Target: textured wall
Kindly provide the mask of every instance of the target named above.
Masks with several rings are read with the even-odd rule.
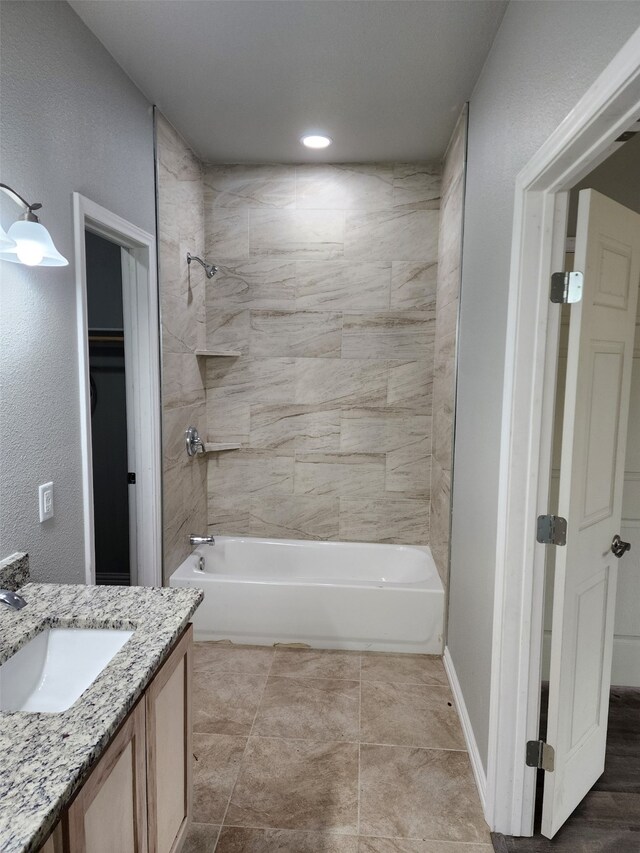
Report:
[[[239,350],[240,358],[207,358],[207,421],[210,440],[240,442],[243,449],[209,457],[209,522],[211,531],[285,537],[420,543],[429,541],[432,382],[440,181],[438,169],[427,166],[385,164],[360,166],[230,166],[205,168],[205,240],[207,256],[221,267],[217,276],[206,284],[207,348]]]
[[[34,268],[0,262],[0,558],[14,551],[29,551],[32,578],[40,581],[81,582],[85,579],[81,467],[79,440],[80,423],[72,201],[72,191],[79,192],[151,233],[155,231],[152,113],[149,103],[65,2],[1,2],[0,7],[0,77],[1,81],[0,146],[1,180],[15,187],[26,199],[44,202],[41,219],[70,265],[64,268]],[[55,518],[40,525],[38,515],[38,485],[51,480],[55,483]],[[21,210],[3,194],[0,198],[0,217],[6,229]]]
[[[487,758],[496,552],[497,507],[507,305],[515,180],[517,175],[640,24],[639,2],[561,2],[511,2],[470,101],[459,344],[448,643],[482,759]],[[569,44],[580,45],[580,51],[567,51]]]
[[[441,578],[446,588],[448,583],[451,485],[456,378],[455,374],[457,343],[457,327],[461,272],[466,152],[467,112],[466,106],[457,123],[446,153],[443,166],[436,307],[436,321],[433,396],[433,429],[430,545]]]
[[[163,451],[163,513],[164,575],[165,581],[191,550],[188,539],[190,533],[204,533],[207,526],[206,457],[189,458],[185,451],[184,430],[194,424],[202,435],[206,436],[206,407],[204,381],[205,364],[193,353],[204,344],[204,271],[199,265],[186,263],[187,251],[202,257],[204,246],[204,220],[202,170],[199,162],[171,125],[158,112],[156,116],[159,224],[159,272],[161,311],[162,351]]]

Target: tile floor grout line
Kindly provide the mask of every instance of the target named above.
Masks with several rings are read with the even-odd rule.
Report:
[[[280,735],[276,735],[254,734],[252,730],[249,735],[226,735],[225,733],[213,732],[194,732],[198,734],[204,734],[237,737],[252,737],[263,740],[278,740],[313,743],[325,743],[341,745],[345,744],[396,748],[403,749],[417,749],[427,751],[444,752],[467,753],[466,749],[432,746],[423,746],[412,744],[402,744],[386,742],[364,741],[346,739],[328,738],[309,738],[295,737]]]
[[[453,840],[449,838],[428,838],[424,836],[401,836],[379,835],[368,833],[360,836],[350,832],[340,832],[330,828],[314,829],[296,829],[289,827],[281,827],[266,825],[231,824],[225,824],[226,828],[295,833],[313,835],[326,835],[341,838],[368,838],[380,840],[407,841],[420,841],[454,843],[458,845],[479,846],[492,850],[491,843],[482,841],[469,841]]]
[[[222,832],[224,824],[241,770],[242,766],[253,730],[256,718],[264,695],[275,656],[275,649],[274,649],[270,665],[266,675],[262,691],[256,707],[249,734],[246,741],[238,766],[238,772],[231,788],[227,803],[221,822],[217,840],[214,849],[214,853],[217,848]]]

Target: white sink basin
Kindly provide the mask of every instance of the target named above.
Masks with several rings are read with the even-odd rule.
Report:
[[[53,713],[61,712],[69,708],[90,685],[132,635],[133,631],[110,629],[50,628],[42,631],[0,666],[0,711],[23,711]]]

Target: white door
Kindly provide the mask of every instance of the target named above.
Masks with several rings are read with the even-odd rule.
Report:
[[[618,561],[611,549],[612,539],[620,530],[626,437],[640,267],[640,216],[592,190],[580,191],[574,269],[584,272],[583,300],[571,306],[559,489],[559,514],[567,519],[567,545],[557,548],[552,629],[547,742],[555,749],[555,771],[546,773],[543,800],[542,833],[549,838],[554,835],[604,771]]]

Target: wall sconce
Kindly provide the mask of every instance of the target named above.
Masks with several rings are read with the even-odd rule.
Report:
[[[14,190],[5,184],[0,183],[0,189],[24,208],[25,212],[21,218],[12,224],[6,234],[0,226],[0,259],[29,266],[68,266],[68,261],[58,252],[48,231],[39,221],[34,211],[43,207],[40,203],[30,204]]]

